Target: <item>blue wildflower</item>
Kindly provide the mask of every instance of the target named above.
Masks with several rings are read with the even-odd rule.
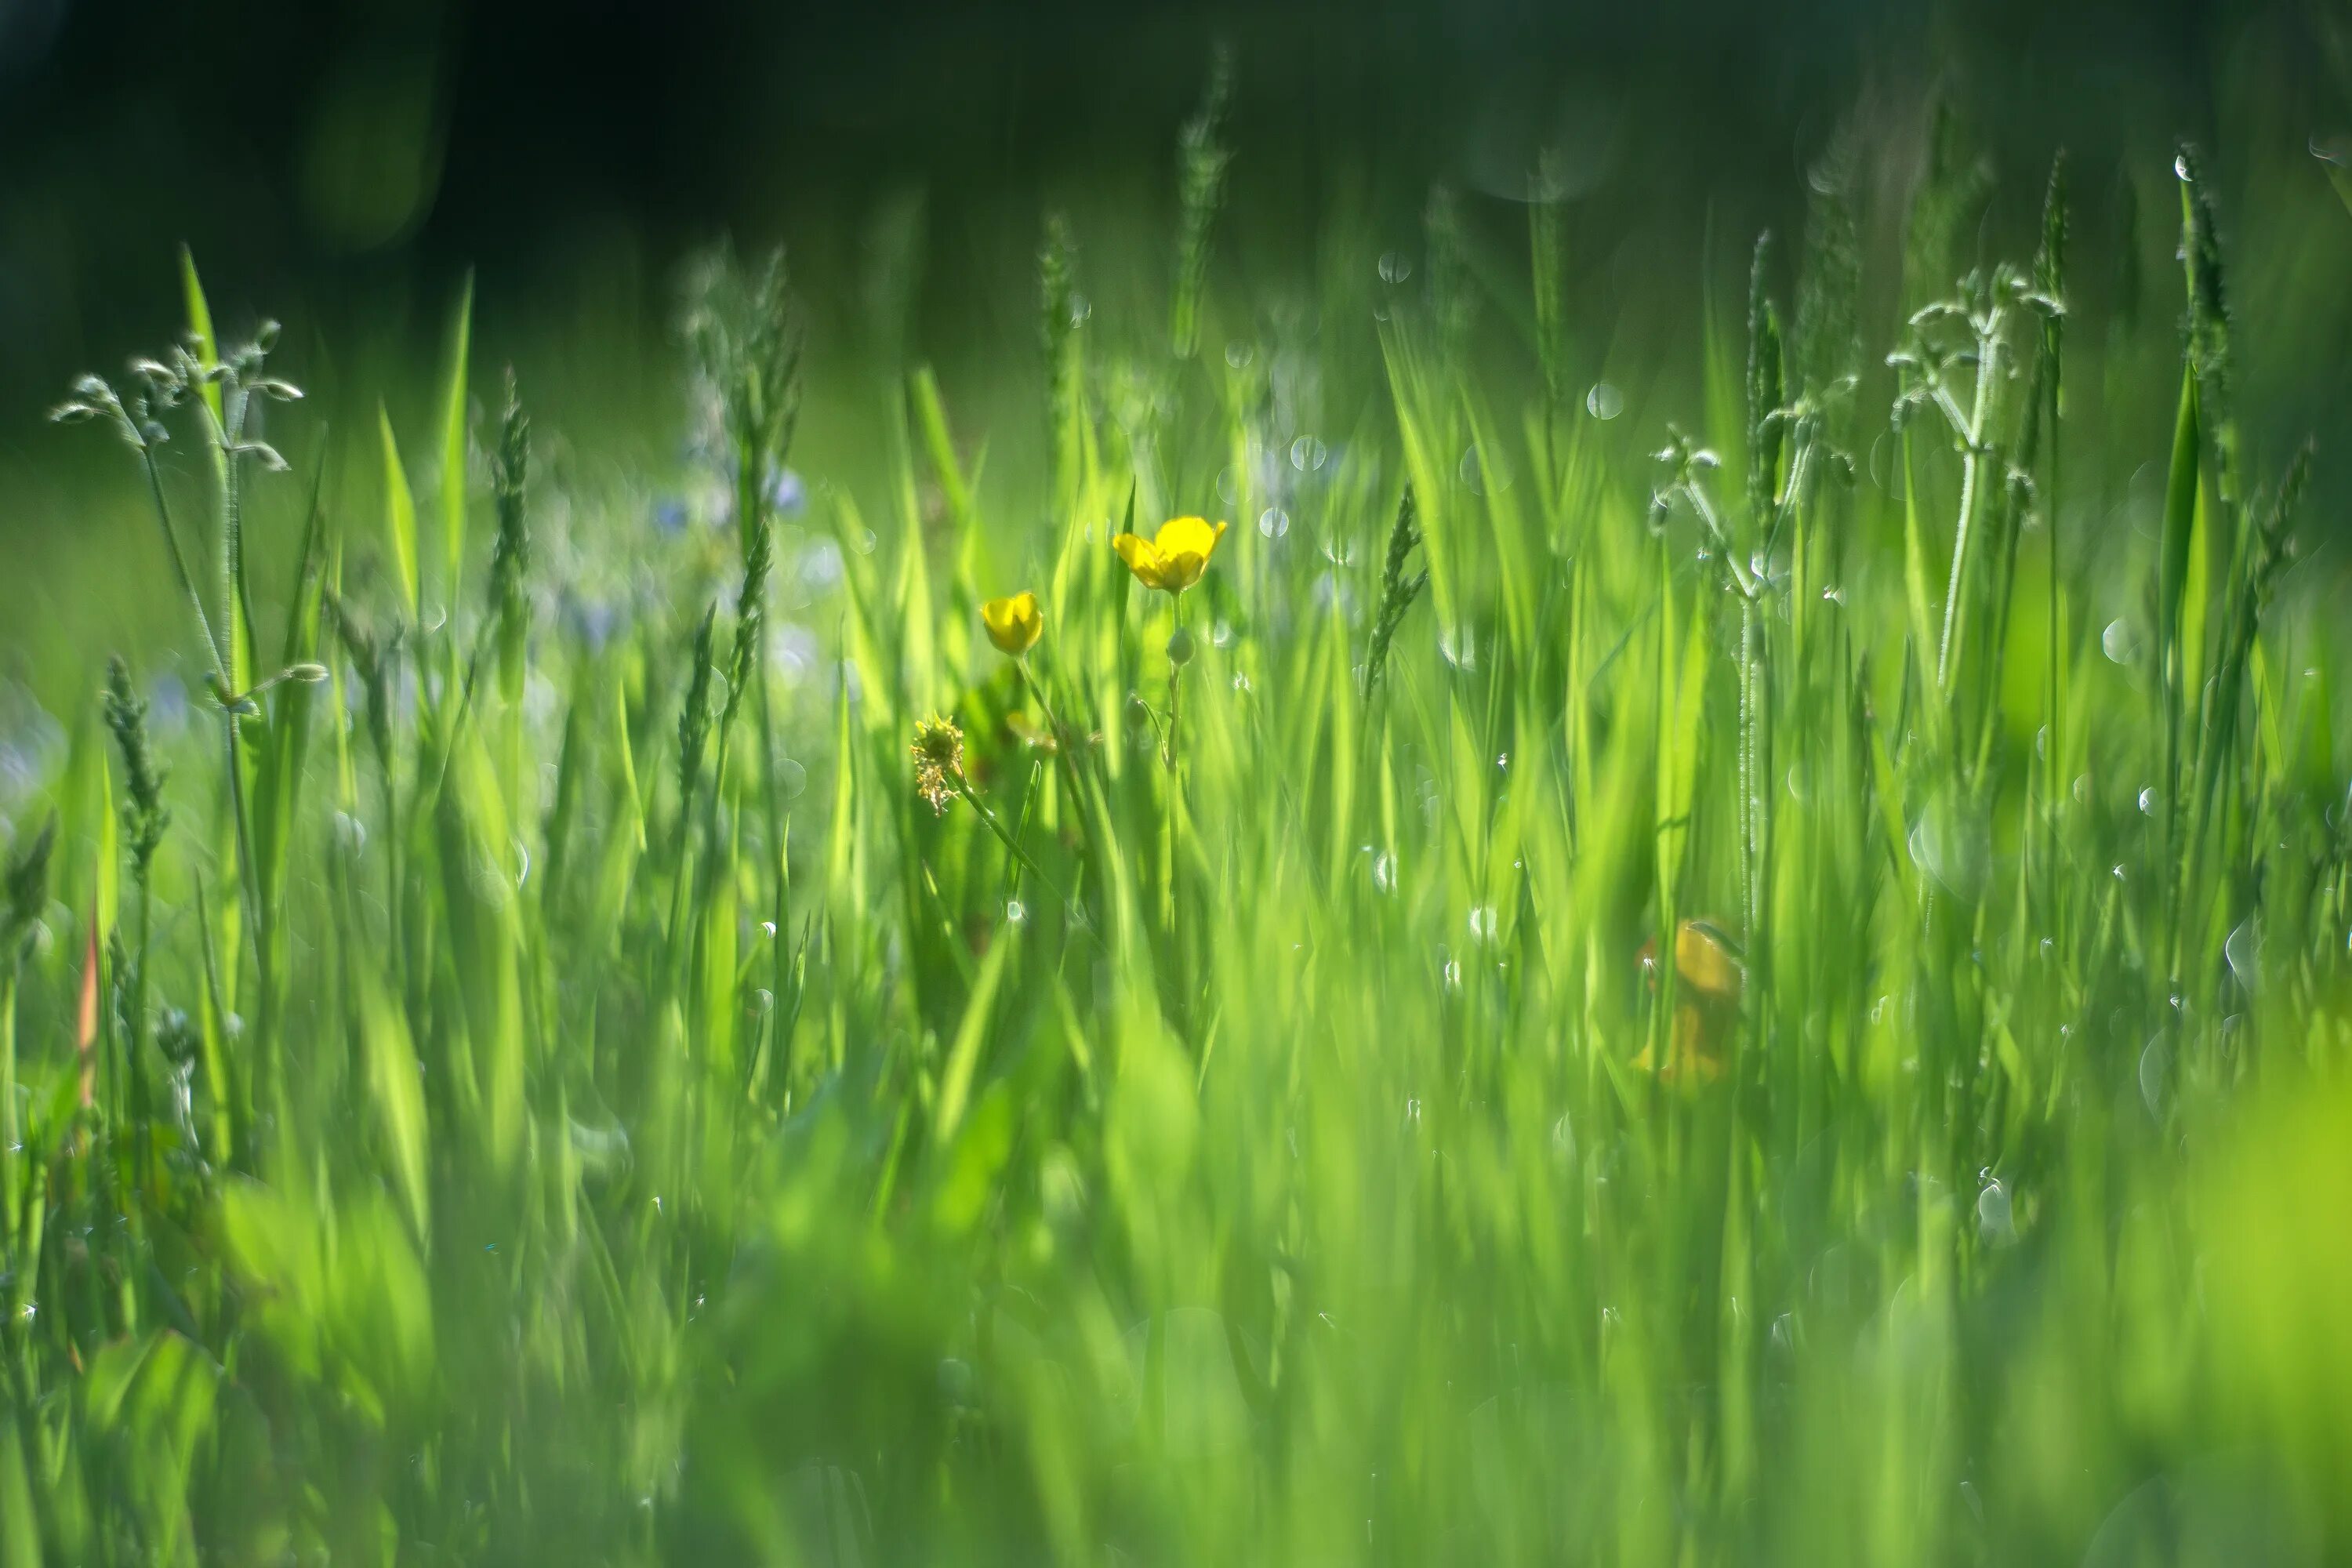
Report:
[[[783,468],[773,470],[770,476],[769,497],[771,504],[780,516],[795,517],[806,509],[806,491],[803,480],[793,469]]]

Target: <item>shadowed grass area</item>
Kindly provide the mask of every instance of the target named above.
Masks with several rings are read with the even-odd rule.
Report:
[[[1539,171],[1527,210],[1529,294],[1507,290],[1443,193],[1417,252],[1350,256],[1319,331],[1218,296],[1211,266],[1227,156],[1222,77],[1181,135],[1171,285],[1146,312],[1094,307],[1070,223],[1044,226],[1030,398],[956,402],[898,334],[875,333],[853,477],[801,425],[808,323],[777,259],[713,255],[691,290],[691,487],[639,436],[558,446],[521,386],[473,363],[471,288],[458,295],[431,397],[342,408],[331,441],[276,363],[276,328],[224,342],[189,261],[184,339],[58,410],[138,469],[187,694],[168,714],[126,666],[95,679],[15,795],[0,951],[0,1563],[2325,1563],[2352,1547],[2352,1327],[2346,1322],[2351,854],[2335,721],[2340,630],[2289,584],[2306,459],[2242,433],[2222,244],[2194,153],[2177,163],[2185,353],[2133,320],[2089,332],[2074,301],[2063,163],[2024,253],[1948,281],[1982,179],[1942,140],[1901,215],[1904,320],[1878,342],[1861,183],[1825,168],[1801,244],[1757,243],[1743,297],[1710,265],[1695,381],[1593,346],[1566,279],[1576,236]]]

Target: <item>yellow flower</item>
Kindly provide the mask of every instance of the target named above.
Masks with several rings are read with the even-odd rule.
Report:
[[[1646,1045],[1633,1064],[1641,1070],[1654,1072],[1663,1082],[1716,1083],[1725,1072],[1724,1047],[1737,1029],[1746,972],[1727,933],[1713,921],[1695,920],[1682,921],[1675,942],[1675,995],[1665,1064],[1657,1064],[1653,1048]],[[1658,984],[1655,943],[1654,938],[1643,947],[1639,960],[1653,989]]]
[[[1025,654],[1040,638],[1043,628],[1043,615],[1034,592],[1024,591],[1013,596],[987,601],[982,607],[982,617],[989,638],[999,650],[1016,658]]]
[[[1180,517],[1164,523],[1151,541],[1132,533],[1120,533],[1113,539],[1112,545],[1135,576],[1150,588],[1177,595],[1198,583],[1216,545],[1228,528],[1223,520],[1211,525],[1200,517]]]

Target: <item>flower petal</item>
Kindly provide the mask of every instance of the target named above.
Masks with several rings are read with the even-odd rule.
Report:
[[[1675,960],[1677,984],[1708,1000],[1738,1002],[1745,977],[1734,956],[1706,922],[1687,920],[1681,924],[1677,936]]]
[[[1129,568],[1147,587],[1164,588],[1167,562],[1155,543],[1132,533],[1120,533],[1112,540],[1113,547]]]
[[[1185,552],[1195,553],[1205,563],[1228,526],[1222,521],[1213,525],[1197,516],[1171,519],[1159,529],[1154,544],[1163,555],[1171,556]]]
[[[1028,651],[1042,635],[1043,616],[1034,592],[1025,590],[1020,594],[986,602],[981,609],[983,625],[992,642],[1003,652],[1017,658]]]

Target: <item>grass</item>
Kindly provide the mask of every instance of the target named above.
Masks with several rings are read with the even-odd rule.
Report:
[[[623,542],[584,564],[516,385],[478,423],[467,291],[427,422],[373,409],[331,447],[270,366],[275,330],[224,343],[191,261],[182,346],[60,410],[128,446],[207,689],[173,732],[120,666],[68,720],[65,755],[16,816],[0,972],[0,1562],[917,1562],[2324,1563],[2352,1552],[2352,1401],[2347,840],[2333,624],[2282,595],[2305,463],[2241,435],[2220,231],[2192,153],[2179,163],[2186,351],[2163,387],[2169,451],[2076,411],[2103,358],[2071,304],[2063,165],[2031,252],[1945,285],[1978,176],[1940,153],[1908,208],[1906,320],[1872,345],[1852,185],[1821,184],[1804,246],[1756,248],[1743,317],[1710,300],[1693,435],[1583,389],[1563,210],[1530,204],[1527,300],[1480,282],[1451,201],[1433,202],[1425,255],[1387,257],[1363,384],[1276,332],[1216,341],[1223,76],[1185,132],[1167,324],[1097,320],[1070,225],[1044,230],[1042,408],[954,406],[921,364],[886,364],[885,485],[858,493],[796,439],[803,327],[780,264],[711,259],[686,326],[721,529]],[[1234,524],[1181,594],[1129,573],[1111,536],[1195,513]],[[2146,462],[2165,477],[2152,539],[2111,524],[2096,488]],[[1014,496],[981,482],[980,426],[1044,428]],[[990,645],[982,605],[1030,588],[1045,630],[1017,658]],[[255,496],[299,519],[268,574],[244,546]],[[584,584],[644,573],[661,591],[604,604]]]

